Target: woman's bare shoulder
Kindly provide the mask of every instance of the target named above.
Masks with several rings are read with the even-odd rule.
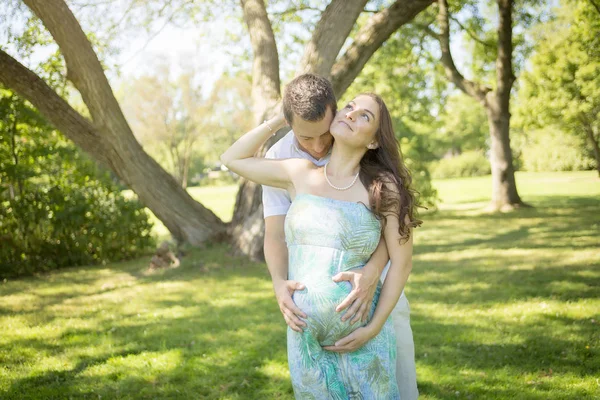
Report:
[[[289,158],[284,160],[289,168],[296,172],[307,172],[318,168],[310,161],[306,159],[298,158]]]

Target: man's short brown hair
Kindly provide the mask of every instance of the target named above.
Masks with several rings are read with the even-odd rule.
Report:
[[[315,122],[320,121],[325,117],[328,106],[334,115],[337,110],[337,104],[332,85],[327,79],[317,75],[307,73],[299,76],[292,80],[285,88],[283,100],[283,108],[284,116],[288,123],[292,126],[294,114],[305,121]]]

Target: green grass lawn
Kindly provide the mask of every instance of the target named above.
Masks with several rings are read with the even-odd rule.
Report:
[[[482,211],[490,191],[490,177],[435,181],[444,202],[436,214],[424,215],[425,225],[416,232],[414,268],[406,290],[411,306],[421,399],[595,399],[600,391],[600,180],[592,173],[517,174],[520,195],[535,207],[504,214],[489,214]],[[265,265],[230,256],[227,248],[219,245],[188,255],[180,268],[148,274],[146,259],[95,267],[73,268],[37,277],[0,283],[0,399],[127,398],[233,399],[292,399],[286,360],[285,325],[275,302]],[[236,187],[190,189],[193,195],[226,219],[231,212]]]

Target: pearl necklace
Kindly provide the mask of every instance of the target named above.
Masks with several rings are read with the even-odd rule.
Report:
[[[355,183],[359,176],[360,170],[356,175],[353,180],[348,186],[344,187],[338,187],[332,184],[328,178],[327,173],[327,166],[329,162],[324,166],[324,173],[325,179],[329,186],[339,191],[343,191],[348,189],[352,187]]]

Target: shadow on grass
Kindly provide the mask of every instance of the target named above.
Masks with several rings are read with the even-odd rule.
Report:
[[[49,344],[48,338],[40,337],[14,340],[9,343],[13,348],[25,350],[23,356],[13,353],[7,363],[19,364],[32,354],[43,354],[47,357],[59,357],[65,354],[77,354],[98,345],[102,348],[95,356],[81,355],[72,358],[74,366],[63,370],[49,370],[39,374],[15,380],[8,391],[1,394],[1,398],[20,399],[25,392],[32,398],[104,397],[147,398],[291,398],[291,386],[286,375],[271,371],[270,364],[286,365],[285,327],[271,293],[265,296],[227,305],[228,293],[223,293],[222,302],[196,301],[186,291],[165,298],[158,297],[144,302],[144,306],[151,310],[179,310],[187,316],[164,315],[151,321],[131,315],[118,320],[110,319],[100,320],[93,329],[68,329]],[[256,290],[252,283],[239,282],[239,275],[256,276],[260,266],[255,265],[246,270],[237,268],[210,272],[206,275],[227,287],[227,281],[231,281],[231,287],[242,292]],[[161,274],[139,277],[138,285],[180,281],[185,282],[186,278],[198,278],[198,271],[183,265],[180,269],[165,271]],[[176,354],[167,367],[153,367],[154,360],[166,354]],[[136,371],[137,367],[147,365],[147,371]]]
[[[420,392],[426,399],[449,398],[496,399],[592,399],[597,386],[596,378],[600,372],[600,363],[597,344],[600,340],[600,325],[584,311],[579,319],[561,314],[573,309],[575,303],[599,300],[600,289],[600,200],[586,197],[573,198],[547,196],[530,200],[536,208],[516,210],[510,213],[489,214],[476,209],[453,210],[436,213],[417,234],[419,240],[415,248],[415,264],[408,287],[410,300],[413,305],[412,326],[415,340]],[[556,304],[557,313],[544,311],[547,303]]]
[[[80,319],[83,326],[58,329],[57,336],[30,334],[2,342],[13,351],[0,354],[0,362],[7,371],[21,369],[0,396],[11,399],[32,398],[218,398],[243,399],[292,398],[286,360],[285,327],[273,296],[266,266],[230,256],[222,245],[189,254],[180,268],[145,274],[146,260],[67,270],[41,277],[25,279],[0,287],[0,294],[9,300],[0,306],[0,316],[22,316],[32,327],[68,323],[69,318]],[[600,270],[597,257],[600,202],[589,198],[545,197],[531,200],[536,207],[505,214],[485,214],[476,210],[444,211],[428,217],[423,228],[417,231],[415,265],[407,291],[413,305],[412,324],[415,339],[420,391],[425,399],[471,398],[476,399],[591,399],[595,376],[600,373],[598,346],[600,326],[589,317],[589,310],[567,316],[561,313],[521,313],[517,307],[533,307],[546,301],[566,310],[579,301],[596,301],[600,296]],[[37,359],[45,362],[49,367],[29,373]],[[461,318],[453,321],[452,311]]]
[[[481,210],[444,211],[432,214],[427,222],[438,226],[435,238],[417,246],[415,250],[416,254],[421,254],[433,252],[437,253],[474,248],[483,248],[499,250],[517,247],[537,249],[547,248],[584,249],[593,246],[600,249],[600,200],[586,197],[567,198],[558,196],[548,196],[532,201],[534,208],[519,209],[508,213],[487,213]]]
[[[418,343],[416,356],[420,368],[430,373],[419,377],[420,392],[428,398],[515,399],[593,399],[595,381],[600,371],[600,366],[594,352],[589,349],[589,344],[598,339],[598,326],[577,319],[560,317],[552,321],[548,324],[538,321],[488,324],[487,328],[478,325],[465,323],[453,324],[444,320],[416,315],[412,322],[413,331],[416,332]],[[512,338],[506,341],[485,342],[495,335],[505,335]],[[587,380],[592,383],[591,388],[587,390],[574,382]],[[571,329],[563,327],[577,325],[577,335],[568,334]],[[549,330],[547,326],[558,326],[557,332]]]

